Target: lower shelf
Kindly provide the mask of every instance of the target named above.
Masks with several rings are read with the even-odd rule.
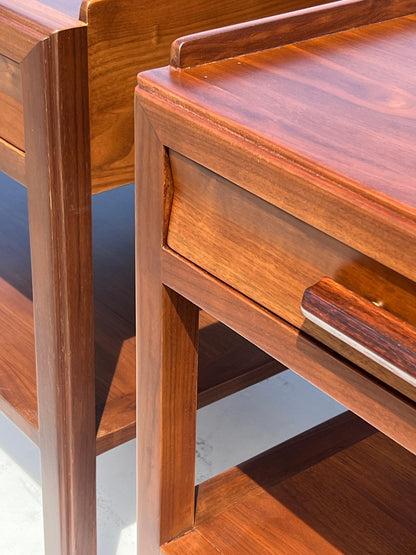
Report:
[[[94,276],[95,300],[96,375],[97,454],[135,437],[135,341],[134,318],[134,190],[130,186],[98,195],[93,199],[94,229]],[[34,442],[38,443],[37,403],[29,246],[27,222],[26,191],[11,181],[0,189],[0,409],[26,433]],[[282,366],[206,314],[201,313],[199,406],[207,404],[283,370]]]
[[[198,490],[196,526],[191,532],[163,546],[163,551],[168,555],[261,554],[285,555],[346,553],[360,555],[367,553],[410,555],[416,553],[416,457],[393,442],[350,413],[345,413],[269,451],[202,484]]]

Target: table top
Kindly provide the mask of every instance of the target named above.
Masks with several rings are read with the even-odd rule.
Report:
[[[178,103],[287,158],[325,175],[365,196],[387,205],[416,221],[416,57],[416,14],[392,20],[252,54],[182,70],[173,68],[156,70],[143,74],[140,80],[141,87],[157,91]]]

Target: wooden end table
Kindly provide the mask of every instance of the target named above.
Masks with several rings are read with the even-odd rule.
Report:
[[[306,379],[411,452],[416,453],[416,204],[415,101],[416,3],[403,1],[348,1],[180,39],[173,44],[170,67],[141,74],[137,90],[137,209],[138,477],[138,524],[139,554],[172,553],[256,552],[280,553],[276,543],[285,529],[264,507],[253,509],[244,496],[251,487],[254,498],[262,489],[247,478],[248,466],[217,480],[217,496],[225,495],[236,512],[223,514],[212,487],[199,488],[195,526],[194,464],[198,326],[197,307],[202,308]],[[409,475],[397,490],[411,505],[415,499],[414,456],[391,443],[377,451],[373,444],[353,476],[363,476],[368,453],[387,460],[395,448],[397,468]],[[407,528],[411,551],[416,545],[413,519]],[[262,470],[256,469],[257,484],[262,484]],[[382,533],[374,550],[383,550]],[[379,502],[388,506],[390,492]],[[293,552],[304,552],[301,542]],[[307,531],[295,522],[299,534]],[[263,477],[267,482],[272,464]],[[352,512],[345,509],[347,523]]]
[[[106,303],[97,307],[98,375],[94,374],[94,356],[91,209],[91,194],[133,181],[133,93],[138,71],[165,64],[172,39],[185,33],[315,4],[316,0],[265,0],[254,3],[250,0],[207,3],[201,0],[180,4],[169,0],[162,5],[136,0],[68,0],[46,0],[41,3],[30,0],[1,0],[0,5],[0,168],[28,188],[36,347],[37,379],[35,371],[31,308],[8,283],[1,282],[3,337],[13,340],[13,348],[5,349],[0,370],[0,407],[41,449],[46,552],[52,554],[90,554],[95,552],[95,455],[135,436],[135,363],[134,344],[117,362],[117,369],[109,368],[108,358],[117,358],[118,353],[102,356],[120,336],[119,325],[130,328],[116,313],[105,319]],[[220,395],[221,385],[209,372],[200,402],[207,402]],[[246,364],[242,378],[234,367],[227,375],[231,391],[241,381],[257,379]],[[278,371],[279,366],[256,354],[254,366],[262,366],[265,374]],[[15,328],[19,331],[24,356],[19,356]],[[99,384],[95,401],[94,378]],[[244,361],[237,347],[234,352]],[[96,432],[96,407],[99,414]],[[131,289],[125,295],[133,297]]]

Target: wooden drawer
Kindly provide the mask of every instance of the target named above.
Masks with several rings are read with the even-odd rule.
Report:
[[[167,237],[168,246],[219,279],[225,282],[291,324],[315,337],[364,369],[416,401],[416,394],[413,386],[310,322],[302,315],[301,304],[305,290],[327,276],[351,291],[379,305],[409,324],[416,326],[416,288],[413,282],[384,266],[250,193],[238,186],[174,152],[170,152],[173,183],[173,198]]]

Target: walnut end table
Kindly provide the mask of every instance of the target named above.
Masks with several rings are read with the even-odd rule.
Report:
[[[416,200],[415,103],[416,3],[364,0],[343,2],[191,36],[175,41],[169,67],[140,74],[136,92],[137,170],[137,288],[138,398],[138,523],[139,553],[182,552],[214,553],[226,545],[228,553],[234,552],[230,543],[220,543],[223,533],[241,554],[244,544],[250,552],[278,552],[272,536],[283,531],[260,518],[263,509],[240,508],[247,518],[239,529],[234,512],[234,536],[220,512],[212,487],[198,489],[196,528],[194,476],[198,325],[198,306],[285,364],[412,453],[416,453]],[[245,482],[237,470],[228,477],[231,502],[234,506]],[[398,491],[414,502],[414,471]],[[415,468],[413,456],[398,446],[397,460]],[[218,495],[224,494],[226,478],[218,478]],[[382,448],[378,456],[385,459],[391,447]],[[416,537],[411,535],[408,544],[415,548]]]

